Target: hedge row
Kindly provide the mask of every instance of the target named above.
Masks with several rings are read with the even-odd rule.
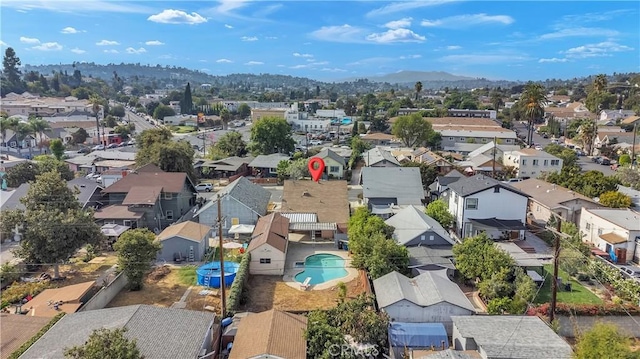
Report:
[[[239,267],[234,280],[233,284],[231,286],[226,304],[226,310],[227,316],[233,316],[238,310],[240,306],[244,287],[248,279],[250,258],[250,253],[245,253],[242,258],[240,262]]]
[[[558,314],[572,316],[570,315],[587,316],[601,316],[624,315],[640,315],[640,307],[630,304],[607,304],[595,305],[575,304],[557,303],[556,308],[556,313]],[[550,308],[550,303],[545,303],[538,306],[530,308],[527,312],[528,315],[540,315],[545,316],[549,314]]]
[[[7,358],[9,359],[17,359],[23,354],[55,324],[67,313],[61,312],[55,316],[35,335],[22,345]]]

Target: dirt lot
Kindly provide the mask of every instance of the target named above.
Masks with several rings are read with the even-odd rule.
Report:
[[[67,265],[60,265],[60,275],[66,279],[54,282],[56,287],[72,285],[89,281],[96,280],[107,270],[117,263],[117,259],[114,253],[106,253],[108,254],[94,258],[91,262],[87,263],[81,261],[73,262]],[[54,271],[53,266],[45,271],[53,277]]]
[[[192,290],[186,300],[186,309],[201,311],[206,311],[205,307],[211,307],[215,308],[215,313],[220,314],[221,302],[219,291],[220,290],[198,286],[193,286]],[[204,296],[199,295],[200,291],[204,290],[204,289],[216,292],[212,294]],[[229,291],[229,288],[227,288],[227,296]]]
[[[259,312],[271,309],[277,309],[291,311],[308,311],[316,309],[326,309],[334,307],[337,303],[338,299],[338,289],[335,287],[324,290],[316,290],[302,291],[291,287],[282,281],[282,276],[251,276],[247,287],[249,295],[248,301],[243,309],[248,311]],[[356,279],[346,283],[348,289],[347,294],[347,298],[354,298],[365,291],[364,286],[357,277]]]
[[[169,307],[175,302],[179,301],[183,294],[187,290],[188,286],[180,282],[177,269],[172,269],[169,274],[160,279],[151,279],[149,276],[145,279],[143,289],[139,291],[130,291],[125,288],[107,305],[107,308],[112,307],[116,307],[139,304],[145,304],[163,307]]]

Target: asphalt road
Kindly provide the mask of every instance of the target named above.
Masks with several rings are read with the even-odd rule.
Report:
[[[147,121],[143,118],[132,112],[128,110],[126,110],[126,116],[125,118],[132,123],[134,123],[135,127],[136,133],[139,133],[145,130],[150,129],[156,128],[156,126]]]

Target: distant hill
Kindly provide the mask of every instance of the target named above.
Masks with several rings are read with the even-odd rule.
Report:
[[[383,82],[401,84],[420,82],[444,82],[467,81],[478,80],[476,78],[454,75],[446,72],[438,71],[402,71],[380,76],[370,76],[365,78],[373,82]],[[344,79],[343,81],[352,81],[358,78]]]

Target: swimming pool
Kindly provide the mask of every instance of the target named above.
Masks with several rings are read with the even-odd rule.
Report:
[[[303,272],[299,273],[295,276],[295,281],[302,283],[309,277],[311,278],[310,285],[315,285],[347,276],[348,273],[345,268],[345,260],[337,255],[322,253],[324,254],[315,254],[306,258]]]

